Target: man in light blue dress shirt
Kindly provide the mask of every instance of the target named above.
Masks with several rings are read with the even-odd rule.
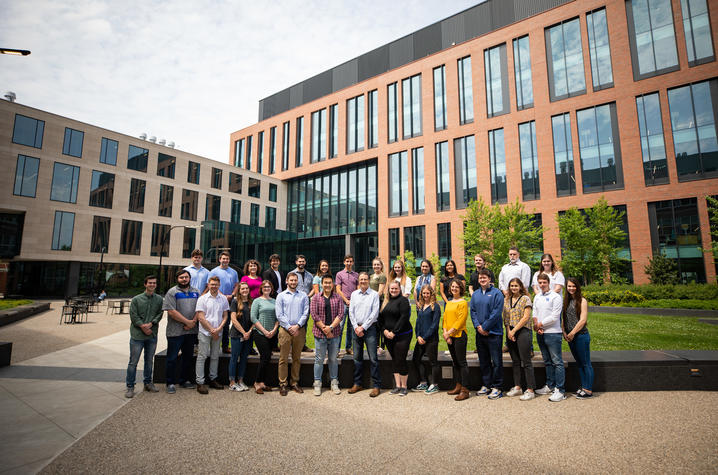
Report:
[[[278,377],[280,385],[280,395],[286,397],[289,387],[298,393],[304,393],[299,384],[299,379],[301,363],[301,352],[305,343],[306,331],[305,323],[307,322],[309,311],[309,300],[306,293],[298,289],[298,276],[293,272],[289,272],[286,277],[287,289],[277,295],[275,308],[276,314],[280,326],[278,335],[280,350],[278,366]],[[288,357],[291,350],[292,357],[291,378],[288,382]]]

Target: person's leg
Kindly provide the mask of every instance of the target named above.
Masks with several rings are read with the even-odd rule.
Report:
[[[210,358],[209,379],[212,381],[216,380],[218,376],[218,368],[219,356],[221,349],[221,337],[215,340],[210,337]]]
[[[280,351],[278,367],[278,377],[280,386],[288,386],[288,359],[291,346],[291,336],[288,331],[281,327],[279,327],[279,345]]]
[[[134,388],[136,379],[136,368],[142,351],[144,347],[142,340],[137,340],[130,338],[129,346],[130,350],[129,360],[126,375],[126,384],[127,388]]]
[[[290,384],[299,386],[299,381],[301,366],[301,355],[306,339],[306,328],[300,328],[295,336],[292,337],[292,355],[291,378]]]
[[[400,378],[401,387],[406,389],[406,385],[408,376],[408,368],[407,357],[411,339],[411,334],[407,335],[404,335],[399,338],[395,345],[395,351],[397,355],[397,367]]]
[[[520,334],[521,330],[516,334],[516,341],[513,341],[507,337],[506,340],[506,344],[512,363],[513,387],[521,389],[521,360],[518,348],[519,332]]]
[[[553,365],[550,352],[546,342],[546,334],[537,334],[537,342],[542,355],[543,362],[544,362],[546,377],[546,385],[549,389],[553,390],[556,386],[555,375],[555,369]]]
[[[378,336],[378,331],[376,326],[372,325],[369,329],[365,330],[365,335],[364,340],[366,344],[367,351],[370,361],[370,373],[373,387],[380,389],[381,387],[381,379],[377,354]]]
[[[455,343],[455,351],[457,358],[461,376],[461,385],[467,389],[469,382],[469,371],[466,356],[468,336],[465,332],[462,336],[454,339]]]
[[[488,336],[480,335],[477,331],[476,336],[476,347],[478,354],[480,369],[482,377],[482,385],[488,388],[491,388],[491,377],[492,373],[491,368],[491,355]]]
[[[459,385],[461,384],[461,369],[458,360],[456,350],[456,338],[451,338],[452,342],[448,344],[448,347],[452,361],[452,365],[454,378],[455,382]]]
[[[157,337],[149,338],[143,341],[144,345],[144,360],[143,381],[145,385],[152,383],[152,377],[154,357],[156,349],[157,343]]]
[[[488,335],[487,340],[491,357],[490,366],[491,364],[491,388],[503,390],[503,367],[502,344],[502,335]]]
[[[169,386],[177,383],[177,362],[181,346],[184,340],[184,336],[177,336],[173,337],[167,337],[166,369],[166,384]]]
[[[240,345],[241,339],[238,337],[234,337],[230,339],[231,343],[231,353],[229,365],[229,382],[231,386],[236,380],[237,362],[239,358],[240,352]]]
[[[180,384],[183,383],[192,381],[192,368],[194,361],[193,357],[194,355],[194,346],[197,335],[195,334],[182,335],[181,352],[181,371],[179,380]]]
[[[196,377],[196,383],[203,386],[205,382],[205,361],[210,355],[210,343],[211,337],[203,334],[204,333],[198,333],[198,350],[195,367]]]
[[[237,380],[238,383],[243,383],[243,379],[246,371],[248,357],[251,350],[253,346],[253,338],[250,332],[250,337],[248,340],[244,340],[240,342],[240,349],[238,369]]]
[[[327,343],[328,359],[328,367],[329,371],[330,381],[338,380],[338,359],[337,359],[340,342],[341,339],[338,337],[328,339]]]
[[[231,319],[227,318],[227,320],[223,328],[221,340],[222,351],[227,352],[229,345],[229,335],[230,331]]]
[[[272,351],[271,344],[271,340],[267,339],[264,335],[256,334],[254,337],[260,357],[260,360],[257,367],[257,371],[255,379],[255,387],[260,386],[264,383],[266,375],[266,369],[271,358]]]
[[[353,328],[351,321],[349,317],[349,307],[345,306],[344,322],[345,332],[345,350],[351,350],[351,344],[352,340],[351,335],[355,334],[354,333]]]
[[[438,345],[439,341],[438,338],[433,338],[427,341],[425,345],[427,354],[430,362],[431,370],[431,380],[427,382],[431,384],[438,385],[440,381],[441,377],[441,368],[438,361]]]
[[[560,333],[552,333],[548,334],[544,334],[544,339],[549,351],[550,358],[554,369],[555,385],[562,393],[565,392],[565,370],[563,361],[561,348],[562,336]]]
[[[422,345],[417,342],[415,344],[412,357],[412,364],[416,371],[419,379],[419,384],[426,382],[425,371],[423,365],[422,360],[425,350],[426,344]]]
[[[532,391],[536,389],[534,370],[531,357],[532,345],[532,332],[526,328],[522,328],[516,335],[516,344],[520,360],[520,365],[523,369],[526,382],[526,389]],[[514,364],[519,364],[519,361]]]
[[[354,385],[358,386],[362,386],[363,358],[364,341],[365,341],[367,334],[366,330],[364,336],[365,337],[358,337],[354,332],[353,337],[353,356],[354,368],[353,381]]]
[[[315,336],[315,357],[313,370],[314,380],[316,383],[317,381],[321,382],[325,357],[327,349],[327,338],[319,338]]]
[[[582,387],[587,393],[592,393],[592,389],[594,374],[590,358],[590,335],[587,333],[582,334],[578,333],[569,345],[578,365]]]

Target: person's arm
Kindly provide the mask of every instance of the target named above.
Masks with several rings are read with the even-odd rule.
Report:
[[[139,306],[138,301],[135,297],[131,300],[129,312],[130,314],[131,324],[141,329],[144,323],[141,318],[139,314]]]
[[[586,298],[582,298],[581,305],[581,314],[577,323],[572,330],[568,335],[571,339],[586,326],[587,322],[588,307]]]
[[[154,299],[156,302],[151,303],[156,306],[156,311],[155,309],[154,315],[151,321],[152,325],[158,325],[161,320],[164,313],[164,311],[162,307],[162,299],[160,298],[158,299]]]
[[[529,288],[531,281],[531,277],[532,277],[530,268],[525,262],[521,270],[521,278],[523,283],[526,288]]]
[[[472,323],[473,327],[476,328],[481,324],[479,320],[479,302],[480,294],[477,294],[477,296],[471,298],[469,306],[470,310],[470,316]]]
[[[222,319],[219,326],[218,326],[216,330],[219,332],[224,326],[227,320],[228,316],[228,310],[224,310],[223,313]]]
[[[302,305],[302,314],[299,321],[297,325],[298,325],[301,329],[307,321],[309,314],[309,301],[306,295],[307,294],[303,294]]]
[[[410,326],[410,322],[411,308],[408,299],[404,298],[399,305],[399,310],[400,314],[399,319],[397,319],[396,323],[392,331],[396,334],[400,332],[407,324]]]
[[[422,335],[422,339],[426,340],[436,335],[438,331],[439,324],[441,319],[441,308],[439,304],[435,302],[434,306],[431,324],[430,325],[426,333],[426,335]]]
[[[265,336],[270,331],[266,330],[259,320],[259,308],[261,300],[257,299],[253,303],[251,307],[250,314],[250,319],[254,326]]]
[[[377,291],[380,295],[384,293],[386,285],[386,276],[384,276],[384,282],[380,282],[379,285],[378,289]]]
[[[515,326],[513,330],[514,334],[528,323],[531,317],[531,305],[530,301],[525,307],[523,311],[523,316]]]
[[[539,273],[539,271],[537,271],[533,276],[531,284],[531,286],[533,289],[535,295],[540,294],[541,292],[537,282],[537,277]]]
[[[336,284],[335,288],[335,292],[339,295],[346,305],[349,305],[349,301],[343,293],[341,289],[341,285],[340,284]]]
[[[465,300],[459,299],[457,307],[457,321],[452,329],[452,335],[460,335],[460,328],[465,325],[467,319],[469,314],[469,309],[468,305]]]
[[[350,298],[350,302],[348,311],[349,319],[350,322],[352,326],[352,328],[356,328],[361,325],[357,325],[356,312],[356,302],[358,302],[359,297],[355,298]]]
[[[371,298],[370,309],[366,319],[362,326],[365,330],[377,323],[379,315],[380,309],[380,299],[378,293],[374,293]]]
[[[555,275],[554,276],[554,285],[553,289],[557,294],[561,295],[563,288],[565,285],[565,278],[563,274],[559,271],[556,271]]]
[[[500,291],[491,296],[491,303],[489,315],[482,325],[482,328],[486,331],[502,331],[501,316],[504,299],[503,295]]]
[[[241,332],[244,330],[240,331],[241,326],[237,318],[237,310],[233,309],[229,312],[231,323],[231,325],[237,330]]]
[[[505,291],[507,288],[505,281],[505,273],[503,267],[499,274],[498,285],[500,290]]]
[[[445,287],[442,281],[439,288],[441,296],[444,302],[448,302],[449,300],[446,295],[445,292]]]
[[[289,327],[288,319],[286,313],[286,305],[284,296],[287,294],[281,293],[277,295],[275,306],[275,313],[278,322],[281,327],[288,329]]]
[[[403,289],[402,290],[403,295],[408,299],[410,297],[412,288],[412,281],[410,277],[406,276],[406,281]]]
[[[344,306],[343,302],[338,302],[341,304],[337,306],[336,313],[336,314],[332,316],[334,317],[332,322],[331,325],[335,328],[340,325],[342,320],[343,320],[344,314]]]
[[[562,311],[562,301],[560,297],[558,298],[552,298],[550,304],[550,311],[548,316],[544,318],[541,323],[544,327],[552,324],[560,319]]]
[[[203,328],[209,332],[210,332],[214,331],[212,327],[206,319],[206,315],[204,311],[199,310],[196,312],[196,316],[200,324]]]

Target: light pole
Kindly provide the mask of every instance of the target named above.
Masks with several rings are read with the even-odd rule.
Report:
[[[165,245],[170,235],[172,230],[176,228],[201,229],[204,226],[201,224],[197,225],[176,225],[171,227],[164,235],[161,244],[160,252],[159,269],[159,282],[158,289],[161,294],[163,286],[162,288],[163,281],[162,276],[163,274],[162,261]]]

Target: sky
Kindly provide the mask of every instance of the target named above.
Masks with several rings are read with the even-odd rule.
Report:
[[[481,0],[417,0],[411,1],[361,0],[206,1],[202,0],[155,1],[83,0],[0,0],[4,12],[0,18],[0,47],[32,50],[30,57],[0,55],[0,95],[13,90],[19,103],[136,137],[142,133],[175,142],[181,150],[224,162],[229,159],[229,133],[257,123],[259,100],[371,50],[477,4]]]

